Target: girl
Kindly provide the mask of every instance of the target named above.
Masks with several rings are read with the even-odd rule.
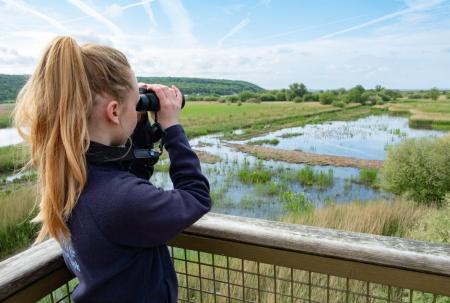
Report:
[[[34,244],[39,243],[49,235],[60,243],[66,265],[78,277],[79,283],[72,294],[73,302],[177,302],[177,280],[166,242],[192,224],[211,209],[208,181],[201,172],[199,160],[191,148],[178,119],[181,106],[181,94],[178,88],[159,85],[140,84],[145,88],[153,90],[159,98],[161,108],[158,114],[158,120],[164,132],[164,147],[168,152],[171,164],[169,173],[175,189],[165,191],[154,186],[148,180],[152,172],[143,173],[139,163],[127,163],[120,161],[112,161],[101,163],[90,163],[86,157],[88,150],[94,146],[120,150],[129,150],[123,146],[130,141],[129,147],[140,140],[135,134],[141,133],[148,121],[147,115],[139,116],[136,110],[139,94],[135,75],[123,53],[110,47],[93,44],[79,46],[71,37],[58,37],[48,45],[34,72],[18,96],[14,120],[20,134],[31,146],[31,163],[38,171],[38,184],[40,195],[39,212],[32,222],[41,222],[42,226]]]

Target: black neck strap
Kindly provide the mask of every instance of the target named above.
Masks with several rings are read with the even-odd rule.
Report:
[[[102,144],[97,142],[91,141],[89,148],[86,154],[86,159],[88,163],[99,164],[107,162],[117,162],[115,161],[125,162],[132,161],[135,157],[133,148],[130,146],[121,147],[119,146],[110,146]]]

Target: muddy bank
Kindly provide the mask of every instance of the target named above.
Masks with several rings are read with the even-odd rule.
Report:
[[[208,153],[204,151],[194,150],[194,151],[197,155],[202,163],[214,164],[218,162],[220,162],[220,158],[218,156]]]
[[[250,154],[260,159],[269,160],[277,160],[292,163],[301,163],[315,165],[328,165],[344,167],[369,168],[374,168],[378,169],[382,167],[384,161],[378,160],[367,160],[341,156],[324,155],[292,150],[287,150],[261,146],[256,146],[228,143],[227,146],[234,148],[242,152]]]

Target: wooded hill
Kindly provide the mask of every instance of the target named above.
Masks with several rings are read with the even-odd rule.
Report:
[[[185,95],[196,94],[227,95],[236,94],[244,91],[257,92],[263,91],[264,89],[254,84],[243,81],[217,79],[191,78],[181,77],[138,77],[138,82],[155,83],[166,85],[176,85]],[[15,100],[18,92],[22,88],[29,76],[27,75],[10,75],[0,74],[0,102],[4,102],[8,100]]]

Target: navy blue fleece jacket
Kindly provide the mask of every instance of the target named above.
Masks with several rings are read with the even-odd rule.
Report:
[[[96,302],[171,302],[176,302],[178,283],[166,242],[192,224],[210,210],[211,206],[208,181],[201,171],[199,159],[192,150],[181,126],[175,125],[166,129],[165,147],[168,152],[171,163],[169,172],[174,186],[173,190],[163,190],[154,186],[140,173],[133,173],[116,163],[96,165],[88,164],[88,174],[87,183],[68,221],[68,225],[71,232],[71,241],[61,245],[65,262],[68,267],[78,278],[80,282],[71,296],[75,303]]]

